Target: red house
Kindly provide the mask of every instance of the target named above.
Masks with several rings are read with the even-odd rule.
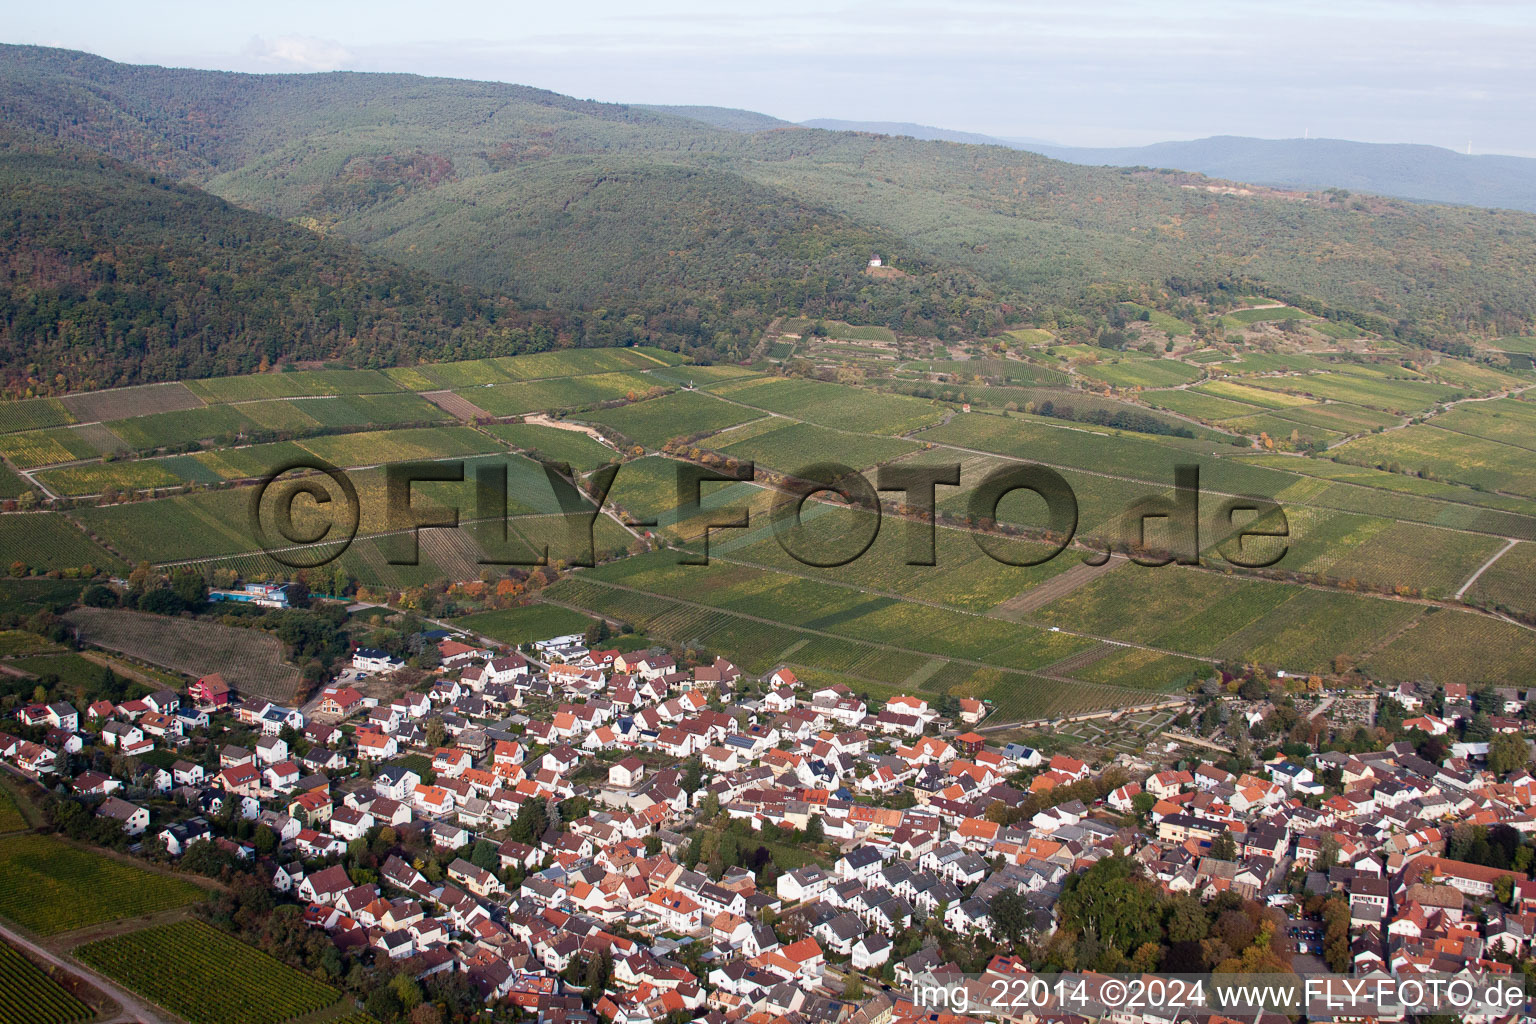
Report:
[[[967,755],[973,756],[984,748],[986,741],[985,737],[975,732],[967,732],[956,737],[955,742]]]
[[[232,690],[219,672],[213,674],[200,678],[189,687],[188,693],[196,705],[222,707],[229,704]]]

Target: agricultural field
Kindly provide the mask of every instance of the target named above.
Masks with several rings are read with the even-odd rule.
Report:
[[[77,508],[69,514],[92,532],[104,538],[130,562],[147,561],[157,564],[247,551],[255,547],[248,523],[249,489],[208,491],[150,501]]]
[[[1382,599],[1364,598],[1344,593],[1286,588],[1287,600],[1263,617],[1227,639],[1217,650],[1218,657],[1244,659],[1298,673],[1328,671],[1339,654],[1359,655],[1369,651],[1414,620],[1423,609],[1419,605]]]
[[[517,608],[478,613],[456,620],[455,626],[487,636],[504,643],[518,645],[565,635],[584,633],[594,622],[588,616],[556,605],[533,604]]]
[[[39,398],[26,400],[0,402],[0,432],[7,432],[60,426],[76,422],[75,416],[56,398]]]
[[[1464,397],[1465,391],[1426,381],[1366,377],[1358,372],[1339,371],[1290,377],[1256,378],[1251,381],[1256,388],[1333,400],[1406,415],[1425,412],[1439,403]]]
[[[238,411],[239,406],[215,405],[159,413],[115,421],[111,425],[112,430],[131,447],[138,450],[150,450],[169,445],[183,445],[190,441],[234,436],[253,428],[256,424]]]
[[[1237,310],[1221,317],[1221,321],[1229,327],[1240,328],[1257,323],[1284,320],[1311,320],[1310,315],[1299,309],[1282,305]]]
[[[67,395],[58,400],[79,423],[126,419],[200,408],[205,404],[186,384],[173,382]]]
[[[787,473],[821,462],[835,461],[861,470],[884,463],[918,450],[919,445],[905,440],[850,434],[808,423],[777,421],[784,424],[743,440],[732,440],[719,449],[726,454]],[[713,447],[716,442],[711,438],[706,446]]]
[[[392,430],[322,436],[298,442],[303,449],[337,466],[348,467],[482,455],[496,451],[496,445],[484,435],[468,427],[442,427]]]
[[[101,569],[117,570],[123,568],[123,562],[93,541],[62,513],[50,512],[0,514],[0,566],[8,567],[17,561],[39,570],[77,568],[88,565]]]
[[[1454,407],[1430,421],[1437,428],[1527,448],[1536,451],[1536,403],[1507,398],[1486,402],[1468,402]]]
[[[906,396],[883,394],[818,381],[786,378],[768,378],[716,386],[713,391],[735,402],[835,429],[870,434],[901,435],[943,419],[944,410],[926,401]]]
[[[386,393],[380,394],[341,395],[335,397],[298,400],[289,403],[325,427],[334,428],[353,428],[365,426],[384,426],[452,421],[453,417],[429,401],[414,394]]]
[[[1429,422],[1386,433],[1359,438],[1334,449],[1333,454],[1347,461],[1389,469],[1400,468],[1409,472],[1479,488],[1536,498],[1536,459],[1530,449],[1441,429]]]
[[[1345,433],[1367,432],[1379,428],[1393,427],[1401,425],[1401,418],[1391,414],[1338,402],[1330,402],[1316,405],[1289,407],[1273,414],[1282,419]]]
[[[1139,648],[1122,648],[1074,672],[1075,677],[1090,682],[1125,687],[1139,687],[1157,691],[1165,691],[1211,674],[1211,666],[1203,661],[1164,654]]]
[[[75,653],[54,654],[12,658],[8,663],[12,667],[32,674],[40,678],[54,677],[67,687],[84,690],[94,687],[104,675],[100,666]]]
[[[762,414],[719,399],[706,392],[684,390],[645,401],[584,414],[580,418],[584,421],[613,428],[625,437],[649,449],[659,448],[670,439],[711,433],[752,420],[762,418]]]
[[[543,380],[489,384],[454,392],[493,416],[514,416],[540,411],[575,409],[618,400],[633,400],[672,386],[672,382],[655,378],[644,373],[635,371],[552,378]]]
[[[1221,426],[1252,436],[1262,435],[1281,445],[1291,445],[1319,441],[1327,443],[1342,439],[1345,435],[1339,431],[1320,427],[1270,413],[1260,413],[1255,415],[1236,418],[1223,421]]]
[[[187,386],[195,394],[209,403],[224,403],[307,396],[363,394],[398,392],[400,388],[382,372],[373,370],[322,370],[259,374],[188,381]]]
[[[1253,405],[1207,394],[1191,389],[1144,392],[1141,398],[1148,404],[1209,422],[1228,420],[1257,413],[1262,410]]]
[[[487,428],[488,432],[511,445],[529,452],[536,452],[547,460],[567,463],[576,471],[585,471],[618,459],[619,453],[580,431],[527,423],[493,425]]]
[[[189,882],[136,867],[91,850],[79,848],[48,835],[26,833],[0,838],[0,915],[38,935],[51,935],[121,918],[145,915],[198,902],[209,895],[204,889]]]
[[[35,490],[21,476],[6,466],[0,464],[0,499],[19,497],[30,490]]]
[[[67,1024],[71,1022],[88,1020],[96,1014],[89,1007],[67,991],[43,970],[9,945],[0,942],[0,1024]]]
[[[1079,373],[1083,376],[1119,387],[1159,388],[1188,383],[1201,379],[1203,374],[1199,369],[1173,359],[1146,359],[1122,358],[1079,368]]]
[[[92,462],[40,471],[36,475],[41,482],[57,493],[70,496],[81,496],[99,494],[110,488],[122,491],[132,491],[179,486],[189,478],[174,471],[175,464],[165,460],[117,460],[108,462]]]
[[[265,697],[280,703],[296,700],[300,683],[298,669],[286,661],[282,643],[274,636],[258,629],[225,626],[212,620],[174,619],[125,610],[82,607],[71,611],[68,617],[84,641],[193,677],[219,672],[242,694]]]
[[[1227,380],[1214,380],[1198,385],[1190,390],[1198,394],[1209,395],[1263,408],[1276,409],[1314,404],[1313,400],[1304,397],[1271,391]]]
[[[320,1010],[338,1000],[338,991],[197,920],[185,920],[112,937],[77,948],[73,955],[100,972],[194,1024],[274,1024]]]
[[[39,430],[0,434],[0,453],[21,469],[31,469],[39,466],[97,457],[102,453],[96,446],[70,426]]]
[[[1506,552],[1483,573],[1466,593],[1465,599],[1527,615],[1536,613],[1536,588],[1531,584],[1536,578],[1536,544],[1527,541],[1518,544]]]
[[[1470,688],[1486,683],[1503,686],[1526,686],[1532,681],[1531,666],[1536,663],[1536,632],[1487,616],[1471,612],[1425,608],[1417,621],[1361,664],[1364,672],[1389,681],[1465,682]]]

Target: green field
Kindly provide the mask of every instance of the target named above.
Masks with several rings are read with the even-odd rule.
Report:
[[[455,625],[484,635],[507,644],[518,645],[559,636],[585,632],[594,622],[587,616],[555,605],[533,604],[517,608],[479,613],[456,620]]]
[[[275,1024],[319,1010],[337,1001],[338,991],[199,921],[186,920],[133,932],[84,945],[73,952],[76,957],[135,992],[181,1016],[191,1024]]]
[[[41,471],[36,474],[39,480],[57,493],[73,496],[99,494],[110,488],[122,491],[132,491],[178,486],[187,481],[187,477],[174,471],[174,463],[168,464],[168,460],[122,460],[109,462],[93,462]]]
[[[630,371],[511,383],[497,383],[458,390],[458,394],[493,416],[523,415],[531,412],[580,408],[611,401],[640,399],[655,389],[670,387],[672,382],[658,379],[639,371]]]
[[[211,403],[308,396],[399,392],[399,387],[381,372],[372,370],[322,370],[216,378],[188,381],[187,385],[198,396]]]
[[[1536,665],[1536,632],[1488,616],[1445,609],[1423,609],[1417,622],[1361,665],[1364,671],[1388,681],[1419,680],[1442,683],[1461,682],[1473,687],[1483,683],[1524,687],[1533,681],[1532,665]]]
[[[88,1006],[72,995],[35,964],[9,945],[0,942],[0,1024],[66,1024],[91,1018],[94,1014]]]
[[[0,839],[0,916],[40,935],[51,935],[111,920],[144,915],[201,901],[209,895],[204,889],[185,881],[126,864],[99,853],[81,849],[47,835],[21,834]]]
[[[670,439],[708,434],[751,420],[761,418],[761,413],[735,405],[699,391],[680,391],[646,401],[584,414],[580,418],[584,421],[613,428],[625,437],[649,449],[659,448]]]
[[[1417,474],[1460,484],[1536,498],[1536,462],[1532,450],[1443,429],[1426,422],[1383,434],[1358,438],[1335,449],[1333,454],[1347,461],[1388,469],[1395,467]]]
[[[1259,389],[1333,400],[1406,415],[1429,410],[1437,403],[1455,399],[1464,395],[1465,391],[1426,381],[1366,377],[1354,372],[1339,371],[1291,377],[1253,378],[1252,385]]]
[[[719,449],[725,453],[785,473],[790,473],[823,462],[832,461],[863,470],[918,450],[918,444],[904,440],[844,433],[812,424],[776,420],[782,426],[765,425],[765,431],[742,440],[731,440]],[[732,435],[727,435],[718,441],[728,441]],[[719,443],[712,438],[708,446]]]
[[[0,566],[8,567],[17,560],[38,570],[76,568],[89,564],[98,569],[119,569],[123,567],[122,561],[91,540],[61,512],[0,514]]]
[[[29,400],[0,402],[0,433],[65,425],[77,420],[59,400],[51,398],[39,398]]]
[[[937,421],[943,417],[943,410],[926,401],[905,396],[882,394],[819,381],[785,378],[770,378],[719,385],[711,390],[736,402],[836,429],[872,434],[900,435]]]
[[[1147,392],[1140,397],[1149,404],[1209,422],[1214,422],[1254,414],[1260,411],[1258,407],[1245,403],[1211,395],[1190,389]]]
[[[28,469],[55,463],[94,458],[103,453],[74,427],[59,427],[33,431],[0,434],[0,452],[19,468]]]
[[[1467,600],[1484,602],[1496,607],[1502,607],[1518,613],[1529,614],[1536,613],[1536,587],[1531,586],[1536,577],[1536,543],[1522,542],[1505,553],[1484,572],[1467,592]]]
[[[1124,358],[1081,367],[1078,372],[1083,376],[1119,387],[1133,387],[1150,388],[1167,387],[1199,380],[1203,375],[1202,371],[1185,363],[1170,359],[1140,359]]]
[[[1242,309],[1225,315],[1220,319],[1229,326],[1240,328],[1255,323],[1282,320],[1301,320],[1310,319],[1309,315],[1301,310],[1287,306]]]
[[[184,444],[189,441],[233,436],[253,428],[255,423],[238,411],[238,406],[216,405],[140,416],[116,421],[111,424],[111,429],[132,448],[146,450],[172,444]]]

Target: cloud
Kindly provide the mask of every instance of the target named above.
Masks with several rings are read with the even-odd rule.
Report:
[[[260,36],[253,36],[243,49],[242,56],[249,58],[264,69],[294,71],[332,71],[351,65],[353,54],[337,41],[299,35],[282,35],[269,40]]]

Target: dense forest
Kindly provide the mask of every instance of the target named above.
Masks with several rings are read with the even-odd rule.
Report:
[[[1302,307],[1444,349],[1469,336],[1526,332],[1536,320],[1536,216],[1365,197],[1230,189],[1196,175],[1074,166],[1017,150],[777,125],[719,127],[669,110],[583,101],[521,86],[386,74],[249,75],[122,65],[78,52],[0,46],[5,293],[0,299],[10,389],[96,386],[250,369],[282,359],[331,359],[366,366],[561,345],[654,343],[713,358],[742,358],[773,317],[805,313],[933,336],[982,335],[1063,309],[1100,308],[1168,281],[1252,281]],[[877,278],[862,273],[871,252],[899,272]]]

